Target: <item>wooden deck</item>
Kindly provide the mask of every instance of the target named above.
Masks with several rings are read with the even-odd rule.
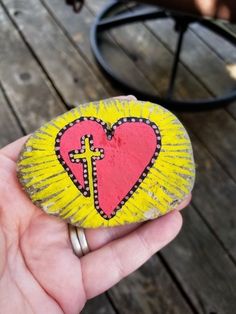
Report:
[[[226,107],[208,112],[178,113],[179,117],[187,128],[193,143],[197,168],[197,180],[191,205],[183,212],[184,222],[182,231],[175,241],[151,259],[140,269],[104,294],[89,302],[82,313],[136,314],[141,313],[172,313],[176,314],[199,313],[215,314],[236,313],[236,143],[236,102]],[[94,18],[106,1],[87,0],[86,5],[80,15],[76,15],[62,0],[0,0],[0,147],[25,134],[33,131],[45,122],[65,111],[71,106],[92,100],[106,98],[121,94],[100,72],[90,52],[89,33]],[[104,42],[104,48],[121,75],[137,85],[141,85],[148,91],[156,91],[161,95],[166,85],[176,39],[171,21],[163,22],[154,21],[130,26],[129,31],[124,27],[111,32]],[[177,84],[176,96],[180,99],[191,97],[210,97],[221,94],[225,91],[236,87],[236,49],[196,25],[187,34]]]

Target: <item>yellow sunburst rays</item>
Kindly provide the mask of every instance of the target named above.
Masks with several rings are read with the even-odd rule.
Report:
[[[78,107],[56,118],[43,126],[30,137],[25,146],[18,163],[19,178],[34,203],[50,214],[56,214],[72,223],[85,227],[113,226],[156,217],[164,214],[174,208],[192,189],[194,181],[195,171],[191,143],[183,126],[173,114],[160,106],[147,102],[120,100],[109,99],[109,100],[85,104]],[[159,154],[148,174],[139,187],[111,220],[103,219],[94,207],[94,197],[84,197],[74,184],[57,158],[55,148],[55,142],[58,132],[67,125],[81,117],[94,117],[102,120],[110,126],[123,117],[135,117],[148,119],[156,124],[160,131],[162,147]],[[89,177],[90,190],[93,195],[92,177]],[[93,169],[89,168],[89,174]]]

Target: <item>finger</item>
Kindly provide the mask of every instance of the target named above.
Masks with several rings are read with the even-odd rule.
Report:
[[[92,251],[96,250],[110,242],[123,236],[128,234],[140,226],[140,223],[135,223],[133,224],[109,228],[91,229],[89,229],[85,230],[86,238],[87,239],[90,250]]]
[[[93,251],[116,239],[128,234],[138,228],[141,224],[142,223],[136,223],[128,225],[110,228],[90,229],[85,230],[86,235],[86,239],[87,239],[90,250]],[[181,210],[187,206],[190,202],[192,197],[190,193],[176,208],[176,210]]]
[[[91,298],[103,292],[111,287],[123,278],[135,270],[139,267],[156,252],[169,243],[178,233],[182,224],[182,219],[180,214],[177,210],[156,220],[151,221],[142,225],[142,226],[123,238],[111,242],[100,249],[90,253],[81,258],[81,263],[83,276],[84,286],[86,292],[87,298]]]
[[[14,161],[17,161],[19,154],[24,144],[29,137],[29,135],[22,137],[19,139],[9,144],[1,149],[0,150],[0,154],[2,154],[10,159]]]

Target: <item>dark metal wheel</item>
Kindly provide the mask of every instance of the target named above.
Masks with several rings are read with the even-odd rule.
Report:
[[[91,29],[91,45],[93,53],[99,65],[108,77],[126,92],[136,95],[139,99],[148,100],[159,103],[164,106],[176,110],[180,109],[191,110],[215,108],[215,107],[227,104],[236,99],[236,89],[224,95],[210,99],[186,100],[176,100],[173,98],[173,94],[181,50],[185,32],[190,24],[196,22],[220,36],[234,45],[236,45],[236,36],[225,28],[211,20],[185,15],[171,11],[161,10],[152,6],[135,5],[131,10],[123,5],[122,1],[113,1],[107,5],[97,17]],[[106,61],[102,54],[100,47],[100,40],[102,32],[106,31],[119,26],[145,20],[158,19],[165,19],[167,18],[171,18],[175,21],[176,29],[178,33],[178,38],[169,82],[169,86],[165,97],[160,97],[154,94],[147,93],[131,85],[119,77],[116,73]]]

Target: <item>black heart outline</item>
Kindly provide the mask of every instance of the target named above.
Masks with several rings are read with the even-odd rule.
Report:
[[[114,124],[109,128],[107,123],[95,117],[81,117],[69,123],[60,130],[57,135],[55,141],[55,149],[57,158],[60,163],[66,171],[70,178],[73,183],[78,189],[85,197],[90,197],[91,195],[90,191],[88,191],[89,187],[89,183],[84,183],[84,189],[75,177],[69,166],[65,162],[60,154],[60,140],[62,136],[69,128],[82,121],[93,121],[99,123],[103,128],[108,140],[110,140],[113,138],[116,128],[125,123],[134,123],[141,122],[146,124],[150,126],[153,130],[156,136],[157,143],[156,148],[152,156],[150,161],[144,169],[142,173],[138,179],[133,186],[121,201],[112,212],[108,217],[105,212],[100,208],[99,203],[98,192],[95,186],[93,186],[94,190],[94,207],[98,212],[104,219],[109,220],[115,216],[118,210],[120,210],[128,200],[134,193],[146,177],[149,171],[155,162],[160,152],[162,144],[160,131],[157,125],[153,122],[146,118],[128,117],[121,118]],[[92,174],[93,176],[93,184],[97,182],[97,177],[94,173],[96,169],[96,164],[92,164],[94,165]],[[90,134],[85,134],[84,138],[89,137],[87,138],[92,139]]]

